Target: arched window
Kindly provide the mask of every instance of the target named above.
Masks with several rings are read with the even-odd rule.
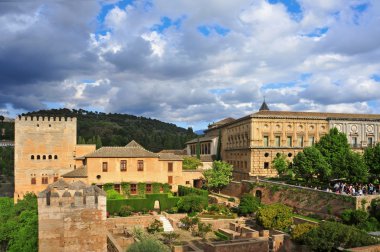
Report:
[[[48,158],[50,161],[52,159],[52,155],[49,155]]]
[[[58,156],[56,155],[54,155],[54,159],[58,159]]]
[[[40,155],[37,155],[37,160],[40,160]]]
[[[43,155],[43,160],[46,160],[46,155]]]
[[[35,159],[34,155],[31,155],[31,160],[34,160]]]

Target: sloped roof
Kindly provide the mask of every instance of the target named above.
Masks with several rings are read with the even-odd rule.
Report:
[[[62,177],[67,178],[86,178],[87,176],[87,167],[85,166],[83,166],[67,173],[62,175]]]
[[[380,120],[380,114],[358,114],[342,113],[338,113],[316,112],[303,112],[283,111],[260,111],[254,114],[251,116],[256,117],[268,117],[277,118],[275,117],[282,118],[289,118],[293,117],[298,118],[311,118],[332,119],[350,119],[373,120]]]
[[[218,137],[216,136],[204,136],[206,137],[201,137],[193,139],[185,143],[185,144],[196,143],[198,142],[198,138],[199,140],[199,142],[205,142],[209,142],[215,139],[216,138]]]
[[[264,100],[259,110],[260,111],[269,111],[270,110],[268,106],[265,101],[266,100]]]
[[[130,158],[137,157],[135,158],[142,157],[158,157],[158,155],[145,149],[139,144],[133,140],[125,146],[123,147],[103,147],[87,155],[84,156],[87,158],[91,158],[110,157]]]
[[[159,160],[166,160],[181,161],[183,160],[182,156],[176,155],[172,153],[159,153],[158,156],[159,156]]]

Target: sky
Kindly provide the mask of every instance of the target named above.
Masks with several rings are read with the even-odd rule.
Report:
[[[197,130],[206,128],[208,124],[227,117],[237,118],[256,112],[265,98],[271,110],[316,111],[359,113],[380,113],[380,1],[374,0],[190,0],[153,0],[149,1],[129,0],[52,0],[48,1],[30,0],[0,0],[0,114],[12,117],[24,112],[52,108],[66,108],[129,114],[154,118]]]

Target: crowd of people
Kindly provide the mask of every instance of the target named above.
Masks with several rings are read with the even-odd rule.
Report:
[[[368,195],[377,194],[379,188],[376,188],[372,183],[364,184],[357,184],[359,183],[354,184],[350,184],[343,182],[338,182],[334,184],[333,189],[327,189],[327,191],[331,191],[339,194],[344,194],[348,195],[357,196]]]

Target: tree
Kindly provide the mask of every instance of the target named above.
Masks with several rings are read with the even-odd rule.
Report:
[[[180,223],[182,224],[180,227],[185,230],[189,231],[193,231],[195,227],[199,222],[199,218],[196,217],[192,218],[191,218],[187,216],[185,217],[180,219]]]
[[[363,159],[361,155],[352,151],[351,151],[347,153],[342,165],[341,169],[345,170],[346,176],[350,182],[366,182],[368,178],[369,173],[368,172],[368,168],[365,164]]]
[[[201,166],[203,166],[203,163],[198,159],[194,157],[184,157],[183,162],[183,169],[186,170],[194,170]]]
[[[217,161],[221,161],[221,148],[222,150],[221,141],[222,140],[221,137],[222,139],[221,129],[219,129],[218,134],[217,150],[216,155],[216,159]]]
[[[162,232],[164,231],[162,222],[156,219],[147,227],[147,229],[148,233],[152,234],[158,232]]]
[[[212,231],[212,225],[208,223],[206,223],[198,222],[197,230],[194,234],[197,236],[201,237],[204,240],[207,234],[208,233]]]
[[[280,176],[284,176],[288,174],[289,163],[286,158],[284,154],[282,154],[275,157],[272,162],[273,167],[276,169],[279,175]]]
[[[366,165],[368,168],[370,174],[376,178],[379,178],[380,176],[380,143],[378,143],[373,147],[369,147],[365,149],[363,157],[364,157],[364,161]]]
[[[167,244],[168,246],[172,246],[173,243],[178,239],[180,235],[178,233],[172,232],[168,232],[160,234],[162,235],[164,244]]]
[[[222,188],[230,183],[232,179],[232,172],[233,168],[232,165],[222,161],[214,161],[211,169],[204,171],[203,174],[207,183],[207,187],[216,189],[220,192],[221,188]]]
[[[292,228],[291,233],[292,239],[298,242],[300,242],[302,243],[304,235],[309,232],[313,229],[317,227],[317,225],[316,224],[306,223],[308,222],[296,225]]]
[[[163,252],[168,252],[171,250],[170,249],[155,237],[144,232],[143,230],[135,228],[132,233],[139,241],[138,241],[134,243],[128,247],[127,252],[154,252],[158,251]]]
[[[284,230],[290,227],[293,223],[292,218],[293,214],[292,213],[292,208],[289,207],[279,203],[276,203],[271,205],[267,205],[263,207],[258,210],[256,216],[258,224],[268,229],[275,229]]]
[[[189,194],[180,198],[177,204],[179,211],[190,213],[195,212],[201,212],[206,206],[204,200],[205,199],[201,196],[193,194]]]
[[[261,206],[260,199],[257,197],[255,197],[251,194],[243,194],[240,200],[240,203],[238,207],[238,212],[243,215],[255,213],[260,207]]]
[[[201,160],[200,159],[200,143],[199,136],[197,141],[196,148],[196,155],[197,159]]]

